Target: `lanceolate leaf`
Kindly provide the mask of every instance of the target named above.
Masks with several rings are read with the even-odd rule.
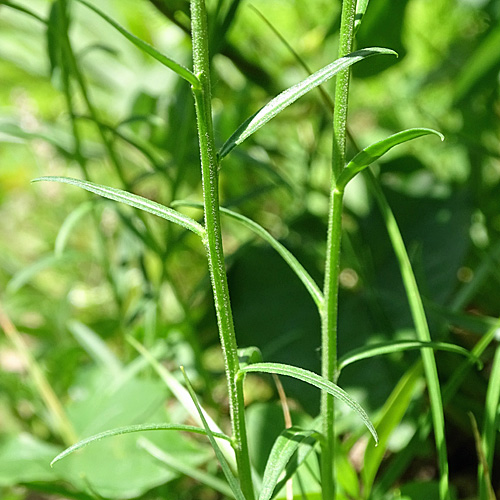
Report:
[[[419,137],[426,135],[433,134],[438,136],[444,141],[444,136],[440,133],[434,130],[426,128],[413,128],[395,134],[381,141],[375,143],[360,151],[346,166],[339,177],[336,186],[339,191],[343,191],[348,182],[358,173],[366,168],[372,163],[377,160],[393,147]]]
[[[369,0],[357,0],[354,27],[354,32],[356,32],[359,28],[362,22],[363,18],[364,15],[368,6]]]
[[[120,435],[146,431],[186,431],[206,435],[206,431],[201,428],[193,426],[180,424],[145,424],[125,426],[102,432],[82,440],[73,445],[62,452],[53,459],[50,465],[52,466],[57,462],[74,452],[84,447],[93,442],[106,438]],[[211,433],[219,438],[230,440],[226,435],[217,433]]]
[[[128,31],[122,26],[108,16],[102,11],[93,5],[83,0],[77,0],[81,3],[85,5],[92,10],[111,25],[131,42],[144,52],[151,56],[165,66],[172,70],[187,81],[196,88],[199,88],[200,83],[197,77],[188,69],[167,56],[163,54],[146,42],[137,37]]]
[[[255,363],[240,369],[240,374],[251,372],[271,373],[288,376],[301,380],[329,393],[342,401],[357,413],[361,418],[373,436],[376,442],[378,442],[377,434],[374,427],[364,409],[342,389],[338,386],[315,373],[298,367],[276,363]]]
[[[347,366],[355,362],[365,359],[385,354],[413,350],[428,348],[456,353],[470,358],[474,361],[480,363],[480,360],[476,359],[470,352],[463,348],[454,344],[439,342],[426,342],[415,340],[404,340],[400,341],[395,341],[370,345],[355,349],[349,352],[339,360],[338,369],[340,371]]]
[[[226,208],[220,207],[220,211],[224,214],[238,221],[246,227],[266,241],[284,260],[288,264],[292,270],[302,282],[319,309],[323,305],[323,295],[318,285],[302,265],[291,252],[278,241],[264,228],[254,221],[238,213]],[[202,204],[183,201],[176,201],[172,205],[192,206],[202,208]]]
[[[273,497],[273,493],[280,478],[288,463],[301,444],[310,443],[317,431],[311,430],[304,430],[296,427],[292,427],[284,430],[276,440],[269,456],[266,466],[263,479],[262,488],[259,496],[259,500],[269,500]]]
[[[193,219],[177,211],[137,195],[118,189],[72,178],[62,177],[40,177],[31,182],[46,181],[54,181],[74,185],[101,196],[112,200],[117,201],[160,217],[175,223],[185,228],[190,230],[202,238],[204,238],[205,230],[202,226]]]
[[[397,55],[395,52],[389,49],[375,47],[359,50],[337,60],[321,69],[304,80],[281,93],[273,99],[256,113],[245,121],[226,142],[219,151],[219,157],[223,158],[235,147],[240,144],[246,139],[291,104],[311,90],[324,83],[341,71],[362,60],[374,55],[381,54]]]

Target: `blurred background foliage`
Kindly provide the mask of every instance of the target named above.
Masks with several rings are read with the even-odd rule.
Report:
[[[10,317],[24,346],[16,350],[10,337],[0,336],[0,495],[7,500],[34,499],[53,494],[74,498],[220,498],[214,493],[136,450],[136,437],[101,444],[50,469],[48,463],[66,443],[30,370],[31,363],[41,367],[79,438],[120,425],[185,419],[185,414],[125,339],[134,336],[176,373],[180,364],[188,368],[207,406],[221,412],[219,425],[225,426],[225,392],[205,256],[197,240],[179,228],[67,186],[29,183],[41,174],[80,177],[132,191],[167,205],[178,199],[200,200],[199,158],[192,98],[187,84],[136,49],[96,15],[77,2],[69,2],[71,57],[64,41],[57,5],[45,0],[0,2],[0,296],[4,331]],[[447,137],[444,143],[425,138],[391,152],[374,168],[399,222],[425,302],[434,338],[471,348],[500,311],[500,91],[500,4],[494,0],[372,0],[357,37],[358,48],[379,45],[397,50],[400,59],[376,58],[354,67],[348,127],[361,148],[402,129],[420,126],[436,128]],[[221,163],[221,203],[257,220],[292,251],[320,283],[326,232],[331,141],[331,112],[319,92],[312,92],[283,113]],[[220,145],[246,117],[281,90],[308,75],[268,22],[313,71],[335,60],[340,3],[324,0],[210,1],[214,120]],[[265,360],[285,362],[319,371],[319,319],[312,301],[290,269],[267,246],[232,221],[223,220],[231,296],[240,346],[260,346]],[[384,224],[362,176],[355,179],[346,192],[340,304],[340,353],[374,341],[415,338],[407,301]],[[189,4],[184,0],[107,0],[98,6],[136,35],[190,67]],[[446,408],[452,479],[458,498],[474,498],[477,461],[468,410],[481,422],[493,346],[486,354],[484,371],[473,372]],[[339,382],[375,415],[418,354],[407,353],[366,361],[345,370]],[[268,423],[281,417],[273,381],[251,377],[248,386],[250,429],[257,464],[283,426],[271,430]],[[437,477],[430,441],[394,481],[409,498],[433,498],[413,485]],[[193,467],[215,468],[206,444],[182,436],[150,438],[166,452]],[[426,399],[419,391],[391,443],[387,463],[410,441]],[[316,414],[320,395],[297,382],[282,381],[299,420]],[[445,382],[459,362],[452,354],[437,353],[440,376]],[[339,408],[339,429],[348,436],[358,431],[350,413]],[[134,454],[134,466],[122,458]],[[492,474],[498,490],[500,473]],[[197,219],[200,211],[185,209]]]

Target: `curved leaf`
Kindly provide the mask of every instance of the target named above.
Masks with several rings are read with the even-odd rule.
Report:
[[[338,178],[336,187],[339,191],[343,191],[348,182],[358,173],[366,168],[372,163],[377,160],[393,147],[403,143],[425,135],[433,134],[439,136],[444,141],[444,136],[439,132],[432,129],[424,128],[413,128],[394,134],[387,138],[377,142],[365,148],[357,154],[354,157],[346,166]]]
[[[378,439],[376,431],[364,409],[342,389],[338,386],[315,373],[298,367],[277,363],[255,363],[240,369],[240,374],[244,374],[250,372],[273,373],[279,375],[289,376],[303,381],[320,389],[334,396],[342,401],[359,415],[374,438],[376,443],[378,443]]]
[[[205,229],[199,223],[187,216],[177,211],[145,198],[122,190],[77,179],[64,177],[40,177],[31,182],[48,181],[59,182],[74,185],[101,196],[112,200],[117,201],[160,217],[175,223],[195,233],[203,239],[205,235]]]
[[[292,427],[285,430],[279,435],[274,444],[269,456],[264,473],[261,491],[260,490],[259,500],[269,500],[271,499],[282,474],[290,460],[301,444],[310,443],[312,439],[317,432],[313,430],[306,430],[295,427]]]
[[[188,82],[195,88],[199,88],[200,83],[197,77],[188,69],[167,56],[161,53],[151,45],[129,32],[122,26],[108,16],[102,11],[93,5],[84,0],[77,0],[92,10],[112,26],[141,50],[151,56],[165,66],[172,70]]]
[[[84,439],[67,448],[53,459],[50,465],[52,466],[57,462],[74,452],[86,446],[91,443],[102,439],[119,435],[128,434],[136,432],[149,431],[186,431],[206,435],[206,431],[201,428],[193,426],[180,424],[166,424],[144,424],[125,426],[102,432]],[[213,435],[219,438],[225,439],[230,441],[230,438],[224,434],[211,432]]]
[[[393,341],[385,343],[379,343],[362,347],[349,352],[339,360],[338,369],[340,371],[347,366],[355,362],[365,359],[385,354],[428,348],[456,353],[463,355],[472,359],[481,365],[481,360],[475,358],[469,351],[464,348],[453,344],[441,342],[430,342],[415,340],[402,340],[400,341]]]
[[[63,255],[67,242],[75,225],[78,223],[81,218],[91,211],[94,204],[90,201],[88,201],[79,205],[77,208],[68,215],[62,224],[56,237],[54,248],[54,252],[55,256],[60,257]]]
[[[279,94],[252,116],[247,119],[231,136],[222,147],[219,152],[219,158],[221,159],[226,156],[229,152],[291,104],[311,90],[331,79],[337,73],[364,59],[377,54],[397,55],[394,51],[384,48],[375,47],[359,50],[339,59],[319,70],[304,80]]]
[[[220,207],[220,212],[236,220],[266,241],[284,260],[302,282],[316,304],[318,308],[322,307],[323,301],[323,295],[318,285],[294,255],[265,229],[257,223],[243,215],[226,208]],[[202,204],[183,201],[175,201],[172,205],[177,206],[181,205],[202,208]]]
[[[33,11],[23,6],[14,3],[9,1],[2,1],[4,0],[0,1],[0,5],[4,5],[11,8],[19,11],[26,14],[35,19],[45,24],[47,24],[47,20],[43,18]]]

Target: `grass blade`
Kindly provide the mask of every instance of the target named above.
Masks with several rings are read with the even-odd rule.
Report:
[[[226,497],[234,498],[234,494],[227,484],[227,483],[217,477],[184,463],[173,456],[165,452],[146,438],[141,437],[138,441],[138,446],[142,448],[153,457],[171,469],[180,474],[192,478],[197,481],[208,486],[213,490],[221,493]]]
[[[80,205],[68,215],[62,224],[56,237],[54,247],[54,253],[56,257],[60,258],[64,253],[65,248],[72,231],[81,218],[82,218],[93,209],[94,203],[90,201],[83,203]]]
[[[93,5],[83,0],[77,0],[92,10],[112,26],[137,47],[176,73],[191,84],[195,88],[199,88],[200,83],[197,77],[188,69],[162,53],[146,42],[129,32],[122,26],[108,16],[102,11]]]
[[[479,500],[490,500],[496,496],[491,494],[491,474],[495,449],[495,443],[499,420],[497,415],[500,402],[500,348],[497,347],[494,358],[490,375],[486,397],[484,418],[482,436],[478,448],[482,449],[484,453],[484,460],[480,460],[480,466],[478,472],[478,480],[480,488]]]
[[[45,24],[47,24],[47,20],[37,14],[33,11],[25,7],[9,1],[1,0],[0,1],[0,5],[4,5],[13,9],[21,12],[28,15],[33,18]]]
[[[343,191],[348,182],[358,173],[366,168],[372,163],[377,160],[392,148],[396,146],[417,138],[423,136],[431,134],[438,135],[444,141],[444,136],[440,133],[432,129],[424,128],[413,128],[392,135],[385,139],[377,142],[360,151],[347,165],[343,170],[337,181],[337,189]]]
[[[226,208],[220,207],[220,212],[226,215],[237,221],[267,242],[285,261],[301,281],[313,299],[318,309],[322,307],[323,301],[323,295],[319,287],[314,280],[302,265],[290,251],[277,240],[264,228],[254,221],[238,213]],[[177,201],[172,204],[175,206],[188,206],[202,208],[202,204],[183,201]]]
[[[313,430],[304,430],[297,427],[292,427],[285,430],[279,435],[274,444],[269,456],[264,473],[262,487],[258,500],[269,500],[274,496],[273,494],[280,478],[288,463],[301,444],[306,443],[310,443],[311,439],[317,432]]]
[[[299,83],[289,88],[278,95],[242,124],[225,143],[219,151],[219,158],[222,159],[233,149],[291,104],[311,90],[324,83],[341,71],[362,60],[378,54],[397,55],[395,52],[389,49],[375,47],[359,50],[337,60],[321,69]]]
[[[272,373],[279,375],[283,375],[292,377],[314,386],[334,396],[342,401],[359,415],[366,426],[374,438],[376,443],[378,443],[378,438],[374,427],[364,409],[342,389],[337,385],[329,381],[315,373],[298,367],[277,363],[255,363],[242,368],[239,373],[242,375],[249,372]]]
[[[356,9],[355,19],[354,24],[354,33],[356,33],[360,26],[368,6],[369,0],[357,0]]]
[[[144,424],[125,426],[102,432],[81,440],[62,452],[53,459],[50,465],[52,466],[59,461],[78,450],[96,441],[115,436],[146,431],[185,431],[203,435],[207,435],[204,429],[195,426],[180,424],[172,424],[164,423],[162,424]],[[215,433],[211,433],[219,438],[228,440],[229,438],[223,434]]]
[[[77,179],[64,177],[40,177],[31,182],[48,181],[59,182],[74,185],[96,194],[105,198],[117,201],[160,217],[175,223],[195,233],[203,239],[205,235],[205,230],[199,223],[187,216],[179,212],[148,199],[122,190]]]
[[[439,342],[429,342],[414,340],[402,340],[400,341],[392,341],[365,346],[350,351],[339,360],[338,370],[340,371],[347,366],[358,361],[385,354],[422,349],[431,349],[445,351],[463,355],[470,358],[481,366],[481,362],[476,358],[466,349],[454,344]]]
[[[211,443],[221,467],[230,487],[233,492],[236,499],[239,500],[246,500],[242,492],[238,481],[232,472],[228,462],[220,449],[208,424],[205,418],[204,413],[200,405],[189,380],[183,368],[181,368],[185,379],[187,388],[192,400],[195,405],[201,419],[207,435]]]

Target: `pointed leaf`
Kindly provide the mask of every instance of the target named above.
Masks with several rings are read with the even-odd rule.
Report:
[[[245,121],[226,142],[219,151],[219,156],[222,160],[233,148],[240,144],[247,138],[291,104],[311,90],[331,79],[337,73],[364,59],[377,54],[397,55],[395,52],[389,49],[375,47],[359,50],[337,60],[316,72],[301,82],[289,88],[278,95],[256,113]]]
[[[342,172],[337,181],[337,190],[343,191],[348,182],[358,173],[366,168],[372,163],[377,160],[393,147],[421,136],[433,134],[438,136],[444,141],[444,136],[440,133],[432,129],[424,128],[413,128],[395,134],[383,140],[377,142],[360,151],[348,164]]]
[[[379,343],[362,347],[349,352],[340,359],[338,365],[338,370],[340,371],[347,366],[358,361],[385,354],[428,348],[456,353],[471,358],[474,362],[481,363],[479,359],[475,358],[469,351],[464,348],[453,344],[441,342],[427,342],[416,340],[403,340],[399,341],[393,341],[385,343]]]
[[[238,500],[246,500],[242,492],[238,481],[232,472],[228,462],[220,449],[206,420],[202,409],[195,394],[191,384],[183,368],[181,368],[185,379],[187,388],[192,399],[198,411],[207,435],[209,439],[229,485],[234,494],[235,498]]]
[[[200,83],[197,77],[188,69],[167,56],[161,53],[151,45],[129,32],[122,26],[108,16],[102,11],[93,5],[84,0],[77,0],[92,10],[111,25],[131,42],[144,52],[151,56],[165,66],[172,70],[191,84],[195,88],[199,88]]]
[[[112,200],[117,201],[160,217],[175,223],[185,228],[190,230],[202,238],[204,238],[205,232],[204,228],[193,219],[177,211],[137,195],[118,189],[72,178],[62,177],[40,177],[31,182],[48,181],[60,182],[74,185],[101,196]]]
[[[254,221],[238,213],[226,208],[220,207],[220,212],[236,220],[266,241],[284,260],[302,282],[319,309],[323,303],[323,295],[320,289],[314,280],[302,265],[290,251],[277,240],[264,228]],[[172,204],[175,206],[190,206],[202,208],[202,204],[183,201],[177,201]]]
[[[354,33],[356,33],[360,26],[368,6],[369,0],[357,0],[354,27]]]
[[[52,466],[57,462],[74,452],[88,445],[93,442],[106,438],[120,435],[146,431],[185,431],[199,434],[206,435],[206,431],[201,428],[193,426],[180,424],[171,424],[165,423],[163,424],[143,424],[126,426],[117,428],[99,433],[84,439],[67,448],[53,459],[50,465]],[[229,439],[226,435],[218,433],[211,433],[219,438],[229,440]]]
[[[279,375],[289,376],[303,381],[320,389],[334,396],[342,401],[359,415],[370,432],[373,436],[376,442],[378,442],[377,434],[374,427],[364,409],[342,389],[339,386],[315,373],[298,367],[277,363],[255,363],[240,369],[239,374],[244,374],[250,372],[273,373]]]
[[[260,491],[259,500],[269,500],[273,497],[273,493],[280,478],[288,463],[301,444],[306,443],[310,443],[312,438],[317,432],[313,430],[304,430],[296,427],[292,427],[284,430],[276,440],[270,453],[264,473],[261,492]]]

